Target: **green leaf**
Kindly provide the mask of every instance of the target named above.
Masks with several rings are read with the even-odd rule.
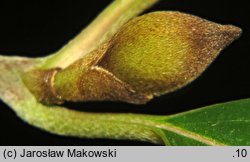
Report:
[[[250,145],[250,138],[249,140],[250,132],[250,99],[246,99],[220,104],[218,104],[187,112],[167,117],[167,118],[159,122],[159,124],[155,127],[160,127],[164,134],[164,138],[168,141],[170,145]]]

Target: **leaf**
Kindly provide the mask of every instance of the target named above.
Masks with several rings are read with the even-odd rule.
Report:
[[[241,100],[209,106],[199,109],[175,115],[170,116],[163,120],[162,120],[155,126],[161,129],[164,135],[164,139],[171,145],[220,145],[249,146],[250,144],[250,99]]]

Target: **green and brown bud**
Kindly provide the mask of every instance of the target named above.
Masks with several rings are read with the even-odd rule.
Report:
[[[242,29],[229,25],[221,25],[190,15],[177,12],[154,12],[134,19],[123,26],[113,39],[108,50],[98,65],[111,72],[117,77],[132,86],[137,91],[157,95],[169,92],[180,88],[189,83],[199,76],[216,57],[223,48],[239,37]]]
[[[53,69],[46,71],[42,71],[34,70],[25,74],[24,81],[27,86],[30,90],[41,102],[48,103],[60,103],[65,100],[68,101],[100,101],[104,100],[121,101],[139,104],[144,103],[151,99],[152,97],[170,92],[185,86],[196,78],[207,68],[220,52],[224,48],[241,35],[241,29],[230,25],[221,25],[190,15],[177,12],[154,12],[136,18],[125,24],[111,40],[103,45],[98,49],[88,54],[65,69],[61,70],[57,70],[53,74]],[[51,77],[47,82],[42,78]],[[46,98],[45,92],[50,99]],[[46,89],[50,88],[49,93]]]

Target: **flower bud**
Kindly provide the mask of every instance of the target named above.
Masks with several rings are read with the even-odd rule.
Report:
[[[138,104],[144,103],[150,100],[152,97],[173,91],[186,85],[198,77],[211,63],[218,55],[220,51],[241,35],[241,29],[230,25],[221,25],[187,14],[176,12],[154,12],[135,18],[124,25],[112,39],[74,63],[65,69],[34,70],[25,74],[23,78],[24,82],[37,99],[42,102],[48,104],[59,104],[65,101],[100,101],[104,100],[115,101],[121,101]]]
[[[220,25],[191,15],[178,12],[154,12],[135,18],[122,27],[112,40],[108,50],[98,65],[107,70],[121,80],[127,83],[135,89],[136,91],[151,94],[158,95],[172,91],[185,86],[199,76],[209,65],[216,57],[222,49],[228,45],[234,40],[240,36],[241,29],[230,25]]]

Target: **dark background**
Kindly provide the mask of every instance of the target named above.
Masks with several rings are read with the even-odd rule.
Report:
[[[223,24],[233,24],[242,28],[244,32],[241,38],[226,49],[221,54],[218,58],[201,77],[190,85],[176,92],[155,99],[146,105],[138,106],[121,103],[102,102],[96,103],[66,103],[67,106],[73,109],[98,112],[126,112],[156,114],[171,114],[216,103],[223,102],[250,97],[250,79],[249,75],[250,65],[250,20],[249,16],[250,8],[246,0],[229,1],[217,0],[163,0],[146,12],[161,10],[176,10],[189,13]],[[16,1],[7,0],[5,1],[1,0],[0,5],[0,53],[7,55],[16,55],[34,57],[47,55],[59,49],[86,26],[103,9],[112,1],[108,0],[54,1],[32,1],[32,2],[16,0]],[[63,137],[50,134],[28,125],[15,116],[14,112],[10,108],[0,101],[0,145],[152,145],[147,143],[132,141],[123,141],[100,139],[82,139],[67,137]]]

